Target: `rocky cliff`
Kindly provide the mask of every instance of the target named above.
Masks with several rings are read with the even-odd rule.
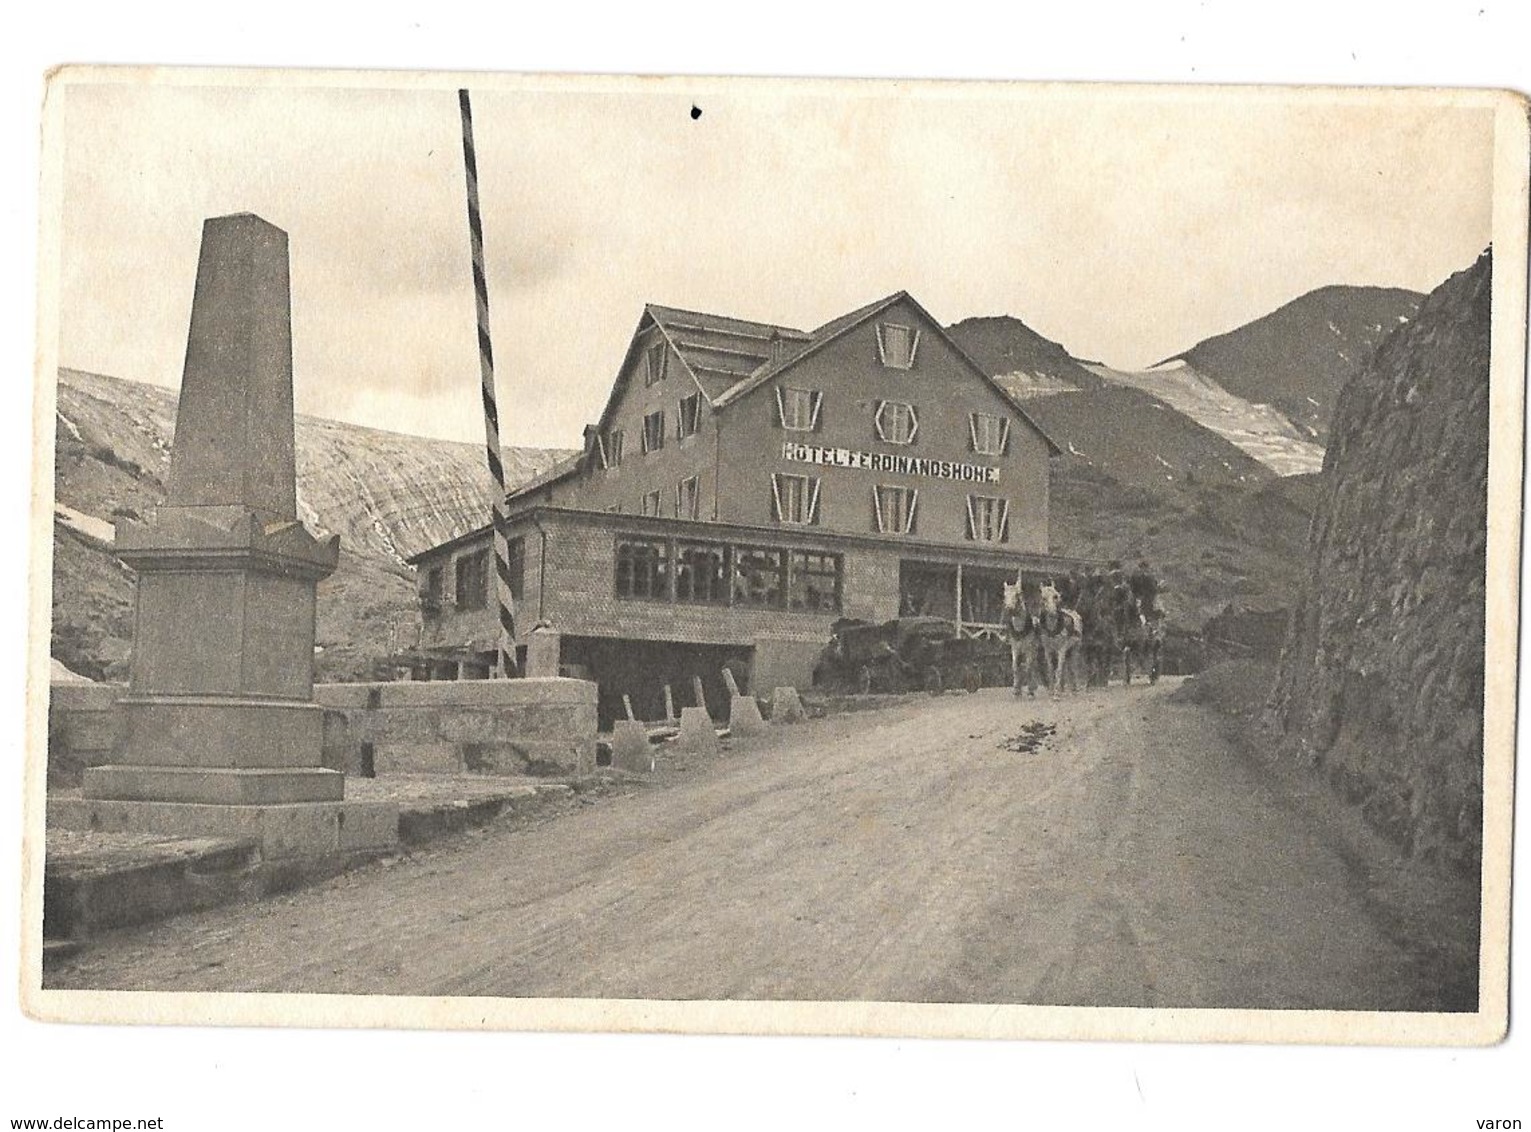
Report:
[[[1296,603],[1272,705],[1286,751],[1319,767],[1376,824],[1420,857],[1443,860],[1475,875],[1480,857],[1484,664],[1491,260],[1487,251],[1472,267],[1455,275],[1426,297],[1414,318],[1387,336],[1365,368],[1345,386],[1336,405],[1320,495],[1309,532],[1307,578]]]

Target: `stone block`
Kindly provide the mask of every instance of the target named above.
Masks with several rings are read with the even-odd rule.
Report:
[[[465,772],[465,765],[460,746],[440,740],[424,741],[399,741],[379,738],[374,741],[374,768],[377,775],[409,773],[439,773],[456,774]]]
[[[753,696],[737,694],[731,697],[729,723],[731,734],[737,737],[746,737],[763,733],[766,729],[758,704]]]
[[[111,762],[139,766],[186,768],[275,768],[318,767],[322,761],[323,733],[323,709],[312,703],[259,701],[246,699],[131,695],[119,701],[121,736]]]
[[[790,686],[778,686],[773,690],[771,719],[773,723],[798,723],[806,720],[806,712],[796,687]]]
[[[384,742],[411,743],[430,742],[439,739],[439,712],[434,707],[411,706],[405,707],[391,707],[368,712],[368,736],[376,745]]]
[[[84,799],[51,799],[46,810],[49,827],[110,832],[155,832],[177,837],[210,838],[258,843],[263,860],[318,856],[347,851],[387,847],[397,842],[397,808],[391,803],[327,802],[260,805],[228,805],[150,801]],[[349,823],[352,831],[343,838],[341,831]]]
[[[719,748],[717,736],[713,723],[706,709],[702,707],[684,707],[681,711],[678,736],[676,742],[678,749],[700,753],[717,753]]]
[[[526,667],[525,676],[530,679],[557,678],[560,672],[561,644],[561,634],[546,628],[536,628],[530,635],[527,645]]]
[[[314,698],[321,706],[351,712],[360,711],[369,707],[369,701],[378,685],[365,683],[351,684],[315,684],[314,689]]]
[[[285,769],[221,769],[109,765],[85,769],[82,794],[88,799],[244,805],[337,801],[343,796],[343,774],[323,768]]]
[[[634,772],[648,773],[654,769],[654,759],[646,724],[636,720],[616,720],[613,726],[612,747],[612,766],[617,769]]]
[[[544,704],[596,704],[597,688],[593,682],[560,677],[533,679],[438,681],[385,683],[377,686],[381,691],[381,706],[384,710],[401,707],[435,707],[452,706],[470,708],[508,707],[531,703]]]
[[[323,737],[321,753],[321,765],[326,768],[348,774],[355,774],[360,772],[360,759],[359,742],[353,737],[347,714],[342,711],[326,708],[323,712]]]
[[[444,708],[438,714],[437,731],[441,738],[450,742],[486,742],[496,739],[505,732],[497,730],[497,714],[492,712]]]

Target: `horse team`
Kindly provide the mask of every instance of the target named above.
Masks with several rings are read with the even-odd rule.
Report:
[[[1004,584],[1004,626],[1011,650],[1013,692],[1020,696],[1023,686],[1034,697],[1039,680],[1056,699],[1065,689],[1108,686],[1120,660],[1124,683],[1131,684],[1135,663],[1152,684],[1158,679],[1165,620],[1157,599],[1160,586],[1144,561],[1129,578],[1115,562],[1108,572],[1093,572],[1084,578],[1072,573],[1056,584],[1053,579],[1031,584],[1019,572],[1015,582]]]

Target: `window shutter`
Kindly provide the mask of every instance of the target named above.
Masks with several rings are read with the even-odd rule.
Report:
[[[906,497],[907,501],[907,507],[905,527],[905,532],[911,534],[915,533],[916,525],[916,513],[919,491],[915,489],[909,489]]]
[[[602,469],[609,469],[610,465],[607,450],[606,437],[599,433],[596,438],[597,455]]]
[[[1001,501],[999,523],[998,541],[1003,542],[1008,542],[1008,520],[1009,500],[1005,499]]]
[[[920,331],[917,327],[910,331],[909,353],[908,358],[910,369],[914,365],[916,354],[920,339]]]
[[[878,353],[879,363],[885,366],[887,365],[887,356],[884,339],[885,333],[885,324],[879,323],[875,329],[875,335]]]
[[[882,489],[875,485],[872,489],[873,505],[873,515],[876,530],[880,533],[885,532],[885,523],[882,510]]]
[[[778,410],[778,419],[780,427],[786,428],[784,393],[783,388],[779,385],[775,387],[775,393]]]
[[[817,476],[808,481],[810,485],[807,506],[806,522],[812,525],[818,525],[818,511],[821,481]]]
[[[919,426],[917,414],[914,406],[912,404],[908,406],[909,410],[910,428],[908,440],[909,445],[915,443]]]
[[[773,518],[778,523],[782,521],[782,504],[778,473],[772,473],[771,478],[773,505]]]
[[[973,496],[969,495],[966,500],[967,512],[967,536],[968,540],[976,540],[977,534],[977,523]]]
[[[823,399],[823,395],[822,391],[814,391],[811,395],[811,421],[810,426],[812,431],[818,431],[820,426],[820,413]]]
[[[887,438],[884,427],[883,418],[887,403],[885,400],[878,400],[874,414],[874,423],[875,431],[879,439],[886,442]]]
[[[999,453],[1002,457],[1008,455],[1008,443],[1011,423],[1010,418],[1007,416],[1001,419],[1001,427]]]
[[[970,451],[975,452],[979,452],[979,444],[977,432],[978,413],[969,413],[970,435]]]

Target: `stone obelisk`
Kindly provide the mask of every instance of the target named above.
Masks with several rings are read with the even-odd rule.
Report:
[[[286,853],[355,848],[342,835],[343,775],[322,767],[322,710],[312,699],[317,582],[336,569],[339,538],[318,541],[297,519],[288,246],[286,232],[251,214],[210,218],[204,224],[166,501],[144,522],[119,522],[115,551],[138,575],[129,690],[117,705],[123,720],[111,763],[85,771],[83,820],[95,828],[146,828],[206,835],[254,836]]]

